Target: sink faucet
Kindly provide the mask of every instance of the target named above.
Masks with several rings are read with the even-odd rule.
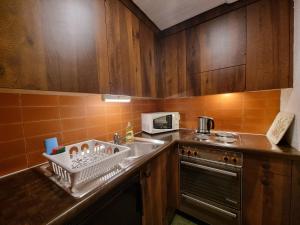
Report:
[[[113,137],[113,143],[118,145],[121,144],[121,138],[119,134],[117,133],[115,133]]]

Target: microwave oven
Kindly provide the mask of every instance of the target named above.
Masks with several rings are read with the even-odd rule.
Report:
[[[153,113],[142,113],[141,117],[141,121],[142,131],[146,132],[150,134],[153,134],[165,132],[177,130],[179,129],[179,125],[180,115],[178,112],[157,112]]]

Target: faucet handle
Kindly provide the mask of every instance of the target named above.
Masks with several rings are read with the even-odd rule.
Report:
[[[113,137],[113,140],[114,144],[120,144],[120,135],[117,133],[115,133]]]

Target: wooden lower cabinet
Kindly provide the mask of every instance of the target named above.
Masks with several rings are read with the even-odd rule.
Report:
[[[288,160],[284,160],[264,158],[259,157],[245,156],[244,160],[243,183],[243,195],[242,197],[243,205],[242,225],[290,225],[290,220],[291,186],[291,162]]]
[[[295,162],[297,161],[293,162],[292,173],[292,186],[291,211],[291,225],[296,225],[300,224],[300,162]]]
[[[177,199],[179,187],[178,184],[178,158],[174,148],[172,146],[166,150],[160,155],[147,164],[141,171],[141,179],[143,202],[143,225],[165,225],[170,223],[176,208],[177,208]]]

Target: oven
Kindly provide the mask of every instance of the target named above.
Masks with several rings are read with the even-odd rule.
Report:
[[[241,195],[242,189],[241,185],[242,173],[242,154],[236,152],[224,151],[217,149],[202,147],[179,146],[180,162],[180,210],[200,220],[212,225],[237,225],[241,224]]]

